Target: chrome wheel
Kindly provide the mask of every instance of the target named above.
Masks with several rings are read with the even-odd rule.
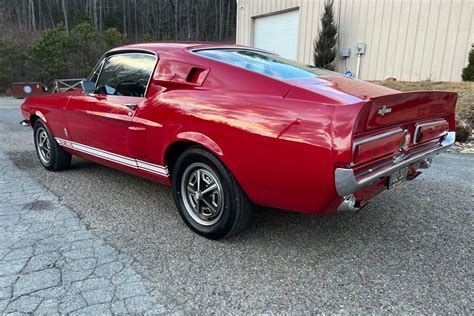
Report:
[[[191,217],[198,223],[202,225],[209,226],[215,224],[221,218],[224,207],[224,194],[222,186],[218,176],[206,165],[202,163],[193,163],[186,168],[181,179],[181,189],[183,202],[186,210]]]
[[[36,136],[36,145],[39,157],[42,162],[42,163],[47,165],[50,164],[51,160],[51,146],[50,142],[49,137],[46,131],[43,127],[39,127],[37,131]]]

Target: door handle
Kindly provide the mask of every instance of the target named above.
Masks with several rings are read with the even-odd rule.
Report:
[[[123,105],[132,110],[135,110],[137,108],[137,104],[135,103],[124,103]]]

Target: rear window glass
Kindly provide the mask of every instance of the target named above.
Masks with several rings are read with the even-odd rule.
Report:
[[[292,60],[290,60],[274,54],[258,51],[243,49],[207,49],[203,50],[195,51],[195,53],[206,57],[220,61],[263,74],[283,80],[289,80],[299,78],[322,76],[343,76],[336,72],[318,68]]]

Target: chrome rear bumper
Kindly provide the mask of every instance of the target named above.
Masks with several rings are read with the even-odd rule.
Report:
[[[447,150],[455,141],[455,132],[448,132],[444,139],[438,147],[432,148],[411,154],[409,154],[399,161],[384,165],[378,168],[359,176],[356,176],[353,169],[347,168],[337,168],[335,171],[335,182],[336,190],[339,196],[344,197],[357,191],[362,188],[371,184],[380,179],[389,175],[395,171],[412,164],[429,158],[442,152]]]

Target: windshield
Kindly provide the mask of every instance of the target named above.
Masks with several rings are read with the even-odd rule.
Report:
[[[204,50],[195,51],[195,53],[204,56],[243,68],[280,79],[283,80],[289,80],[293,79],[320,76],[342,76],[341,74],[331,71],[304,64],[293,60],[290,60],[274,54],[264,52],[245,49],[206,49]]]

